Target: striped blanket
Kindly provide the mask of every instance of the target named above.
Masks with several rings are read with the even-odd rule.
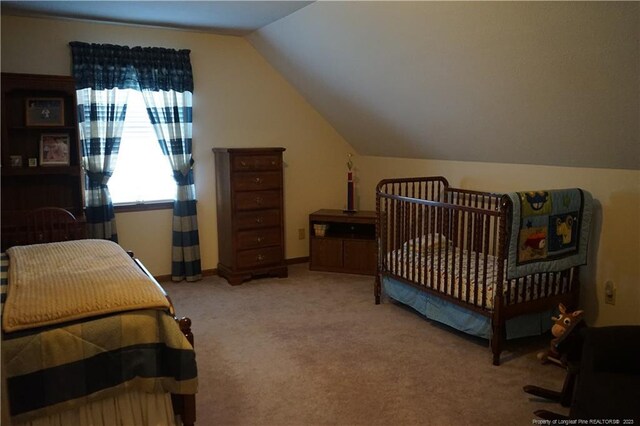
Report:
[[[197,390],[197,370],[194,350],[180,331],[174,319],[166,309],[142,309],[124,312],[104,314],[94,317],[11,332],[2,332],[3,424],[8,424],[8,414],[12,421],[26,421],[40,416],[53,414],[130,389],[152,392],[162,391],[177,394],[194,394]],[[2,307],[4,307],[5,295],[12,284],[7,278],[10,267],[6,254],[1,254],[1,269]]]

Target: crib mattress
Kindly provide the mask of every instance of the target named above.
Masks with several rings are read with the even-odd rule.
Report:
[[[399,249],[389,252],[386,257],[386,265],[385,270],[397,276],[447,294],[457,299],[482,308],[489,311],[493,309],[495,288],[499,277],[498,272],[499,261],[497,257],[478,253],[454,247],[451,242],[436,234],[410,240],[403,244]],[[529,290],[540,280],[540,276],[534,276],[525,282],[513,280],[508,282],[504,285],[503,294],[510,292],[511,298],[515,299],[517,293],[522,301],[527,301],[535,298],[535,293]],[[441,289],[437,289],[438,281],[440,275]]]

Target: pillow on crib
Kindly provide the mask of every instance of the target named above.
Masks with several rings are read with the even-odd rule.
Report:
[[[438,233],[434,234],[429,234],[416,239],[409,240],[406,244],[409,249],[419,248],[417,249],[434,249],[445,248],[452,243],[451,241],[441,234]]]

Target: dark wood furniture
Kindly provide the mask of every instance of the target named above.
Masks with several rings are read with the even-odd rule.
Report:
[[[509,197],[500,194],[452,188],[444,177],[418,177],[382,180],[378,185],[376,203],[378,219],[376,232],[379,245],[378,268],[374,288],[375,303],[380,304],[383,280],[405,284],[422,292],[489,319],[493,365],[499,365],[503,342],[506,337],[506,320],[523,315],[555,309],[562,302],[569,310],[577,307],[579,299],[579,267],[575,266],[556,272],[536,273],[517,278],[507,278],[507,257],[511,213],[513,205]]]
[[[57,207],[44,207],[30,211],[25,214],[25,225],[26,244],[34,244],[74,240],[85,238],[84,223],[79,221],[72,213],[67,210]]]
[[[568,372],[562,392],[558,392],[530,385],[524,387],[525,392],[561,403],[562,406],[570,407],[569,417],[547,410],[538,410],[533,413],[544,420],[562,420],[564,424],[574,424],[576,419],[608,419],[615,424],[632,424],[640,419],[640,409],[637,395],[640,388],[640,325],[620,325],[607,327],[591,328],[586,327],[581,330],[569,349],[574,353],[568,368]]]
[[[376,269],[377,246],[375,240],[376,211],[360,211],[353,213],[346,213],[340,210],[323,209],[312,213],[309,217],[310,243],[310,270],[351,273],[370,275],[375,275]],[[315,231],[315,225],[327,225],[324,237]]]
[[[27,235],[25,219],[28,212],[44,207],[58,207],[69,211],[76,218],[74,234],[81,238],[85,231],[83,181],[79,143],[76,108],[75,85],[72,77],[23,74],[2,73],[1,82],[2,132],[1,146],[2,150],[1,163],[2,190],[1,201],[1,230],[2,250],[14,245],[31,243]],[[40,146],[42,135],[62,135],[68,137],[68,165],[41,165]],[[56,100],[60,102],[61,108],[51,112],[51,117],[60,119],[34,121],[33,111],[29,107],[35,100],[46,105],[47,100]],[[29,167],[29,159],[37,159],[37,166]]]
[[[218,273],[234,286],[253,277],[263,275],[288,276],[288,271],[285,261],[283,181],[283,163],[282,154],[285,148],[214,148],[217,197],[217,221],[219,254]]]

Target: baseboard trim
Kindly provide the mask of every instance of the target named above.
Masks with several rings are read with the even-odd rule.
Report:
[[[288,259],[284,260],[287,265],[291,265],[296,264],[305,263],[309,261],[309,257],[308,256],[304,257],[301,257]],[[218,268],[213,268],[211,269],[207,269],[202,271],[202,276],[205,277],[211,276],[218,275]],[[167,275],[159,275],[154,277],[158,282],[162,282],[171,281],[172,276],[169,274]]]
[[[207,269],[202,271],[202,276],[204,277],[209,276],[218,275],[218,270],[217,268],[213,268],[211,269]]]
[[[303,263],[309,262],[309,257],[307,256],[305,257],[301,257],[289,259],[286,259],[285,262],[288,265]]]

